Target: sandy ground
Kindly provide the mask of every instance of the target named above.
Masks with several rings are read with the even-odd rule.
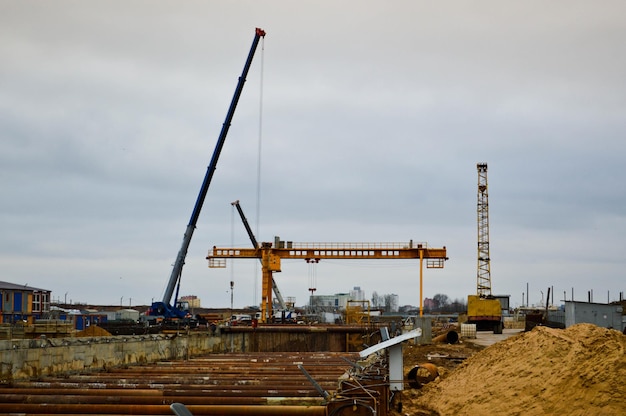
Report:
[[[620,332],[587,324],[579,324],[564,330],[536,326],[532,331],[505,330],[503,334],[479,333],[474,341],[461,339],[459,344],[406,345],[404,349],[405,374],[418,363],[431,363],[436,365],[439,375],[435,380],[417,389],[408,388],[401,394],[402,410],[395,403],[391,415],[426,415],[431,416],[462,415],[490,415],[505,414],[509,416],[548,415],[554,414],[607,416],[626,414],[626,336]]]

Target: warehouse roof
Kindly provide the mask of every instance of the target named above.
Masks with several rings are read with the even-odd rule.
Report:
[[[45,291],[49,292],[51,291],[47,289],[43,289],[29,286],[27,284],[21,285],[23,284],[16,284],[8,282],[2,281],[0,281],[0,290],[2,289],[11,290],[32,291]]]

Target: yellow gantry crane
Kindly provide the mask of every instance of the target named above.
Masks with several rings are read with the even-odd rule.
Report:
[[[447,255],[446,248],[429,248],[426,243],[415,243],[411,240],[407,243],[303,243],[285,242],[276,237],[274,244],[267,242],[262,243],[256,248],[219,248],[214,246],[207,256],[210,268],[226,268],[226,259],[239,258],[256,258],[261,260],[262,272],[262,288],[261,319],[264,323],[272,314],[272,308],[273,272],[281,272],[281,259],[302,259],[308,262],[318,262],[322,259],[355,259],[359,260],[376,259],[420,259],[420,315],[423,309],[422,299],[423,263],[426,259],[426,268],[443,268]]]

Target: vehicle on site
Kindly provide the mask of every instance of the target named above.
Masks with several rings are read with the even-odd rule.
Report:
[[[251,315],[247,314],[234,314],[233,316],[232,314],[230,321],[230,325],[234,326],[239,325],[243,325],[247,326],[252,325],[253,319]]]
[[[219,136],[209,165],[206,172],[202,185],[194,206],[193,211],[185,232],[182,244],[177,256],[165,291],[161,301],[153,302],[145,317],[147,321],[160,320],[194,320],[189,311],[189,303],[178,301],[178,295],[183,267],[190,243],[211,181],[237,105],[240,96],[260,38],[265,36],[265,32],[258,27],[242,73],[239,78],[238,83]],[[174,304],[170,303],[174,297]]]

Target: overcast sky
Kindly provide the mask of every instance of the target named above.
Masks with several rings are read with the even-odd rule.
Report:
[[[585,300],[592,289],[595,302],[614,300],[625,290],[626,248],[626,26],[624,1],[459,1],[441,2],[419,1],[0,1],[0,187],[0,280],[52,290],[54,300],[102,304],[138,305],[161,299],[257,26],[268,32],[258,49],[202,211],[183,271],[181,295],[198,295],[206,308],[230,306],[229,281],[235,280],[234,306],[250,305],[260,301],[260,272],[257,260],[238,260],[225,269],[209,269],[205,258],[211,246],[249,247],[250,241],[230,202],[238,199],[260,241],[329,242],[424,242],[433,247],[447,246],[449,259],[443,270],[425,270],[424,297],[441,293],[458,300],[476,292],[477,256],[477,162],[488,163],[492,292],[511,295],[512,306],[520,305],[528,283],[531,304],[540,302],[550,286],[554,288],[556,304],[564,297]],[[283,296],[295,296],[297,305],[307,304],[311,283],[319,294],[344,293],[359,285],[370,299],[373,292],[399,294],[401,305],[419,305],[419,261],[321,261],[315,268],[296,260],[283,262],[283,271],[274,275]]]

